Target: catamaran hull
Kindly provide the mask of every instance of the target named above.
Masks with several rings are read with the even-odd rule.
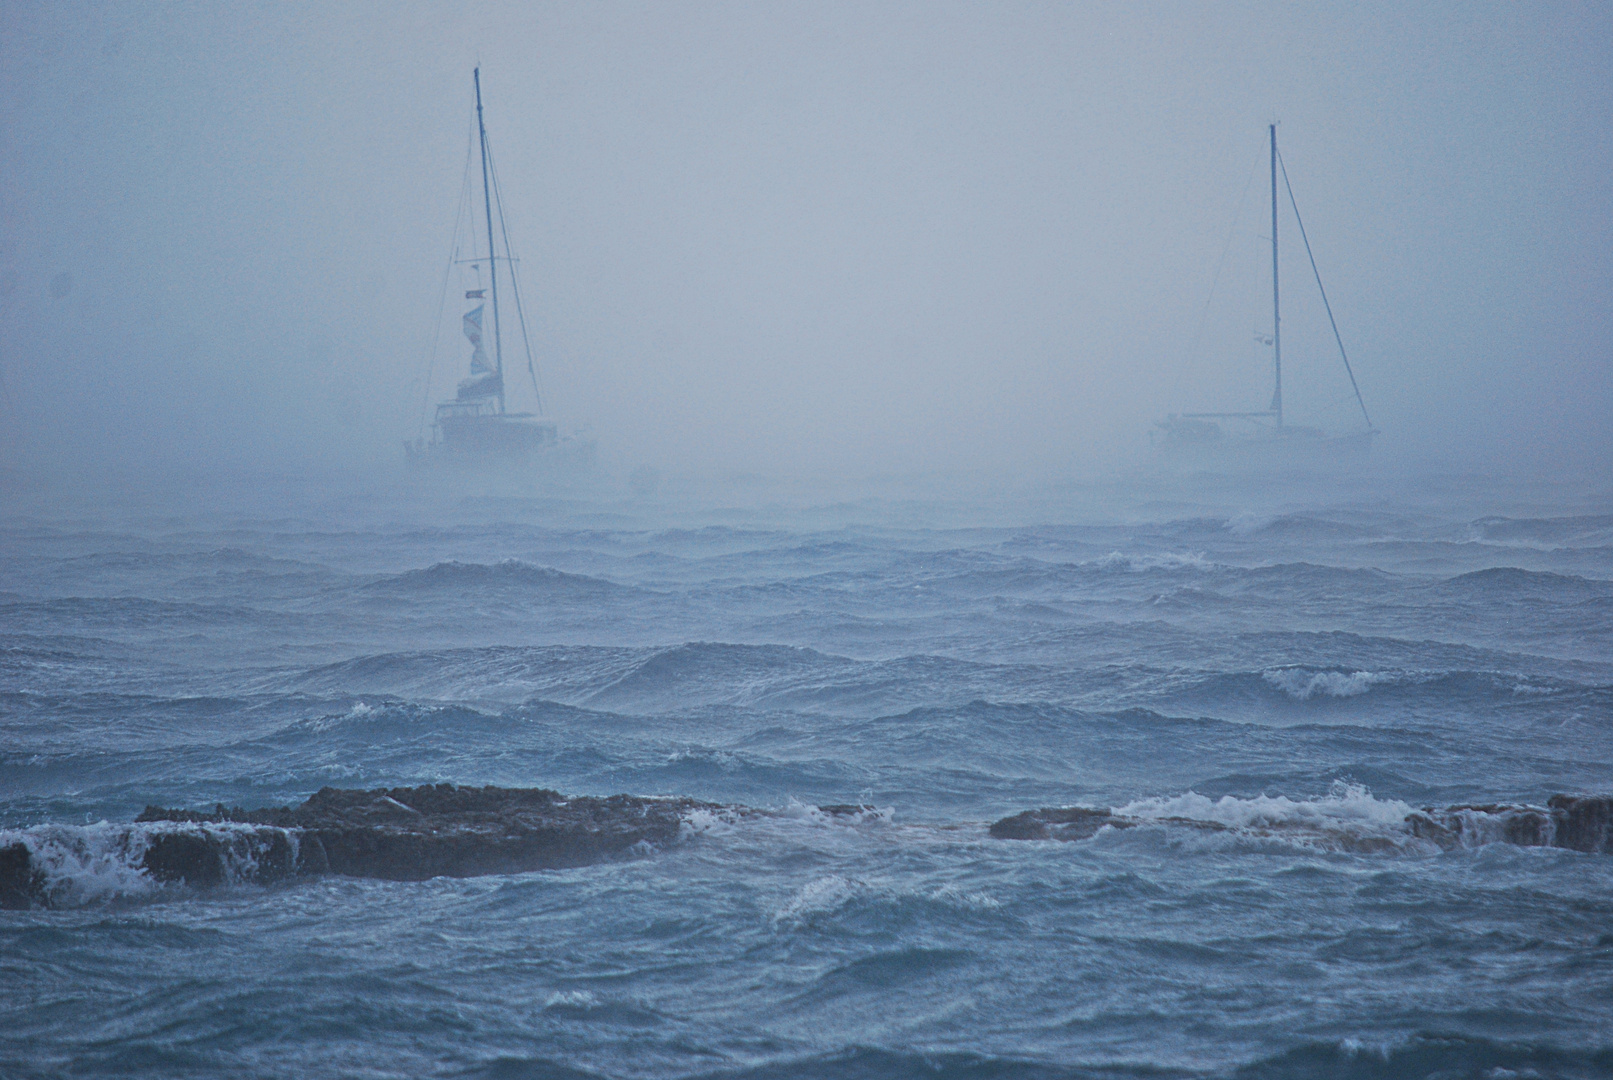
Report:
[[[593,441],[560,436],[554,422],[527,415],[452,412],[440,411],[432,441],[404,443],[410,465],[418,467],[454,467],[468,469],[501,469],[511,467],[571,468],[591,466],[594,454]]]
[[[592,442],[569,442],[525,452],[475,453],[452,449],[442,444],[429,444],[406,443],[407,462],[411,470],[467,473],[507,474],[517,472],[539,474],[569,474],[586,472],[594,466],[596,459],[596,445]]]
[[[1201,437],[1182,437],[1168,430],[1155,439],[1155,446],[1167,460],[1177,465],[1268,470],[1343,467],[1363,462],[1368,458],[1376,430],[1334,435],[1307,428],[1286,427],[1253,434],[1218,433]]]

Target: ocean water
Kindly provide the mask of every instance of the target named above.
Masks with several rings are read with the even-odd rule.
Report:
[[[1493,842],[1443,851],[1407,832],[1411,809],[1613,792],[1613,505],[1603,493],[1482,482],[1364,480],[1249,490],[1233,482],[1048,490],[971,501],[936,489],[820,497],[797,489],[668,488],[650,499],[601,490],[341,494],[290,487],[192,499],[15,500],[0,522],[0,846],[20,840],[49,861],[54,908],[0,912],[0,1076],[307,1077],[1588,1077],[1613,1075],[1613,857]],[[689,796],[774,810],[758,820],[692,815],[681,842],[626,860],[561,871],[404,883],[335,878],[201,890],[154,883],[139,871],[127,825],[145,806],[287,805],[317,789],[447,782]],[[1075,842],[993,840],[989,822],[1032,807],[1118,808],[1152,823]],[[1217,832],[1173,826],[1173,816],[1223,823]],[[819,812],[828,803],[873,806],[854,817]]]

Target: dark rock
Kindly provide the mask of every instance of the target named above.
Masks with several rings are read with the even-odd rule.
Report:
[[[1502,838],[1505,842],[1521,846],[1554,846],[1555,824],[1552,815],[1530,810],[1514,810],[1500,816]]]
[[[1589,853],[1613,854],[1613,796],[1584,796],[1554,795],[1547,801],[1556,825],[1555,845]]]
[[[1432,841],[1446,851],[1461,844],[1460,829],[1435,818],[1433,814],[1426,812],[1413,812],[1406,819],[1407,827],[1413,836]]]
[[[24,843],[19,841],[0,849],[0,910],[23,910],[37,906],[44,906],[46,902],[45,875],[31,863],[31,852]]]
[[[1000,839],[1053,839],[1068,841],[1090,838],[1106,825],[1124,828],[1134,824],[1130,819],[1118,818],[1110,810],[1084,807],[1032,809],[1000,820],[990,826],[990,836]]]
[[[185,882],[197,885],[217,885],[225,879],[225,866],[223,853],[213,839],[201,833],[175,832],[156,835],[152,840],[142,862],[144,869],[159,881]]]
[[[443,785],[361,791],[324,788],[299,806],[254,810],[218,807],[210,813],[149,807],[138,817],[140,822],[227,823],[268,827],[231,834],[227,842],[211,834],[164,833],[173,840],[147,854],[147,869],[161,880],[183,880],[196,885],[222,882],[224,863],[250,857],[261,881],[296,874],[329,873],[396,880],[518,872],[583,865],[675,841],[689,810],[724,808],[690,799],[658,799],[619,795],[607,798],[567,797],[546,789],[468,788]],[[281,837],[280,845],[264,838],[266,832]]]
[[[165,882],[179,882],[195,886],[215,886],[231,880],[261,884],[289,877],[298,872],[292,836],[282,829],[262,827],[227,831],[181,830],[158,833],[151,837],[141,864],[154,880]]]
[[[678,841],[688,815],[696,809],[749,817],[763,812],[683,798],[569,797],[547,789],[470,788],[442,785],[361,791],[324,788],[298,806],[248,810],[217,805],[211,812],[148,806],[141,816],[140,868],[155,881],[208,886],[237,882],[266,883],[293,877],[331,874],[401,880],[511,873],[585,865],[650,850]],[[1500,805],[1457,806],[1411,812],[1405,820],[1406,836],[1430,840],[1444,849],[1494,842],[1566,848],[1589,853],[1613,853],[1613,796],[1556,796],[1544,807]],[[1122,829],[1147,824],[1220,832],[1230,827],[1217,822],[1183,818],[1139,819],[1092,806],[1032,809],[992,823],[989,835],[1004,840],[1083,840],[1108,827]],[[25,842],[0,847],[0,909],[50,906],[53,885]],[[1349,851],[1393,850],[1400,843],[1392,836],[1306,822],[1269,822],[1242,830],[1256,835],[1313,836]],[[861,804],[829,804],[818,808],[831,816],[856,818],[875,809]]]
[[[298,837],[297,856],[294,871],[300,875],[315,876],[331,873],[328,855],[320,838],[312,833]]]
[[[1407,814],[1404,824],[1410,836],[1431,841],[1444,850],[1500,842],[1523,846],[1550,846],[1592,853],[1613,853],[1613,796],[1577,797],[1556,794],[1545,807],[1490,804],[1429,808]],[[999,839],[1036,840],[1079,840],[1091,837],[1104,827],[1125,828],[1146,824],[1173,826],[1216,832],[1230,829],[1219,822],[1177,817],[1140,820],[1097,808],[1068,807],[1031,810],[1002,819],[990,825],[990,835]],[[1243,830],[1254,835],[1291,837],[1309,834],[1345,850],[1367,852],[1392,850],[1397,846],[1393,837],[1358,832],[1343,824],[1332,830],[1308,822],[1269,822]]]
[[[468,788],[444,785],[359,791],[324,788],[298,806],[246,810],[217,805],[211,812],[146,806],[125,841],[138,856],[138,868],[154,881],[200,887],[237,883],[264,884],[288,878],[332,874],[399,880],[505,873],[578,866],[652,850],[678,840],[687,815],[697,809],[752,816],[756,811],[681,798],[569,797],[544,789]],[[60,882],[53,882],[26,843],[18,842],[0,849],[0,908],[52,907]],[[828,809],[861,814],[865,806]]]

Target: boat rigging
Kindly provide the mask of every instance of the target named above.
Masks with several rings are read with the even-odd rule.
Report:
[[[1273,348],[1273,390],[1268,409],[1255,411],[1174,413],[1156,424],[1155,442],[1168,451],[1273,460],[1301,456],[1313,462],[1331,456],[1351,456],[1365,453],[1378,432],[1368,413],[1319,272],[1276,139],[1276,123],[1269,125],[1271,287],[1272,325],[1271,335],[1257,334],[1256,340]],[[1282,179],[1339,352],[1366,426],[1364,430],[1336,435],[1287,423],[1283,412],[1282,323],[1279,250],[1279,173]],[[1219,421],[1242,421],[1245,427],[1228,431]]]
[[[476,273],[475,286],[464,290],[465,299],[479,302],[461,316],[461,330],[472,347],[468,376],[458,382],[453,399],[436,404],[429,441],[423,435],[405,443],[409,461],[421,465],[449,462],[470,464],[494,461],[532,463],[541,458],[553,462],[591,459],[593,443],[574,434],[561,435],[555,422],[545,415],[494,158],[486,127],[479,67],[472,72],[475,93],[475,136],[479,149],[482,215],[475,215],[469,153],[455,229],[454,250],[444,275],[442,309],[454,266],[468,266]],[[508,407],[503,346],[500,263],[508,281],[502,282],[515,306],[536,411],[511,412]],[[475,225],[469,226],[470,257],[461,257],[460,227],[470,202],[473,216],[481,216],[486,244],[482,249]],[[491,306],[491,356],[487,350],[485,315]],[[484,261],[489,269],[485,288],[480,273]],[[430,402],[430,368],[427,373],[427,402]]]

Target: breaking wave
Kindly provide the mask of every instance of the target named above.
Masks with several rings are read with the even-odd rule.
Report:
[[[1471,523],[1470,532],[1475,540],[1512,546],[1529,547],[1550,551],[1569,547],[1580,548],[1613,544],[1613,515],[1583,515],[1553,518],[1517,519],[1502,517],[1481,518]]]
[[[644,701],[677,699],[686,705],[717,700],[737,702],[751,701],[805,678],[816,680],[831,672],[857,667],[858,662],[801,647],[778,645],[743,645],[708,642],[691,642],[652,652],[634,667],[595,692],[588,701],[593,706],[616,706]]]
[[[515,703],[539,696],[562,701],[577,701],[630,672],[650,650],[629,647],[553,646],[495,646],[367,655],[318,667],[290,678],[287,683],[295,689],[390,695],[420,699],[493,700]]]
[[[11,858],[19,847],[27,852],[35,893],[53,907],[75,907],[121,899],[148,898],[177,887],[154,876],[153,869],[161,870],[164,839],[178,837],[199,839],[218,855],[216,878],[203,883],[213,885],[254,884],[287,874],[297,858],[297,835],[293,832],[264,826],[227,823],[102,823],[79,826],[51,824],[15,830],[0,830],[0,859]],[[0,907],[12,906],[0,895]]]
[[[1345,698],[1363,695],[1380,683],[1397,681],[1401,677],[1391,673],[1368,671],[1316,670],[1300,667],[1270,669],[1261,673],[1265,681],[1295,700],[1306,701],[1318,696]]]
[[[1224,797],[1215,800],[1191,791],[1172,797],[1142,799],[1114,809],[1114,813],[1144,820],[1183,819],[1210,822],[1237,829],[1301,826],[1322,831],[1344,828],[1380,830],[1401,829],[1415,807],[1395,799],[1378,799],[1363,785],[1337,782],[1326,795],[1310,799],[1292,799],[1286,796]]]
[[[1120,831],[1142,825],[1183,827],[1264,841],[1270,840],[1359,853],[1396,852],[1411,854],[1479,848],[1494,844],[1565,848],[1590,853],[1610,853],[1609,797],[1552,796],[1547,806],[1498,804],[1417,809],[1402,800],[1377,798],[1363,785],[1337,780],[1327,794],[1311,798],[1265,796],[1212,798],[1190,791],[1171,797],[1143,799],[1111,810],[1073,809],[1031,811],[994,823],[991,834],[1009,839],[1085,839],[1109,825]]]
[[[1296,1076],[1319,1080],[1407,1080],[1438,1077],[1487,1078],[1491,1080],[1531,1077],[1587,1078],[1613,1075],[1613,1047],[1562,1048],[1545,1041],[1506,1041],[1460,1034],[1421,1032],[1406,1038],[1374,1044],[1351,1037],[1333,1042],[1307,1042],[1282,1053],[1244,1065],[1232,1074],[1234,1080],[1285,1080]]]
[[[637,593],[642,590],[586,575],[574,574],[511,559],[491,564],[450,561],[381,578],[362,586],[364,592],[397,595],[488,590],[506,593],[511,590],[526,594],[536,593],[581,599],[597,599]]]
[[[1158,569],[1185,569],[1202,570],[1214,568],[1216,564],[1208,561],[1202,553],[1165,553],[1144,555],[1130,554],[1114,551],[1086,565],[1105,570],[1138,571]]]

